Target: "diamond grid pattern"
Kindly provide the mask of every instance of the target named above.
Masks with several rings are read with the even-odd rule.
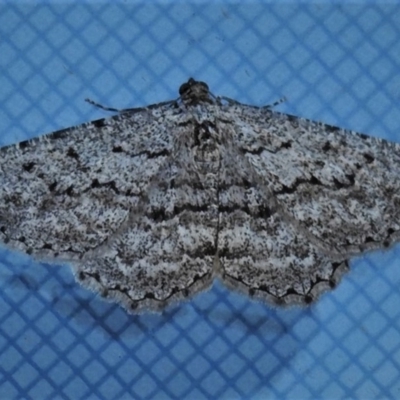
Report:
[[[106,105],[123,108],[153,103],[176,97],[178,86],[190,76],[207,81],[213,91],[252,104],[267,104],[285,95],[289,100],[279,107],[284,111],[398,141],[400,121],[397,106],[400,87],[400,11],[395,3],[376,4],[336,2],[246,2],[242,4],[162,1],[158,3],[122,2],[67,2],[31,4],[25,2],[0,0],[0,146],[103,116],[103,112],[83,102],[87,96]],[[229,291],[217,282],[210,291],[163,313],[129,316],[119,307],[105,302],[76,284],[68,267],[44,264],[5,250],[0,250],[0,399],[137,399],[350,398],[398,398],[400,391],[400,338],[399,247],[387,252],[376,252],[354,261],[352,271],[337,289],[311,308],[282,310],[271,308]]]

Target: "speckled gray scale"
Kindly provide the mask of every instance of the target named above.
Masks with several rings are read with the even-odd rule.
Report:
[[[305,304],[313,302],[325,291],[334,288],[348,269],[348,259],[365,251],[389,246],[400,239],[400,145],[335,127],[272,111],[270,107],[253,107],[222,97],[213,97],[205,83],[190,79],[179,88],[179,99],[142,108],[123,110],[113,117],[88,123],[0,149],[0,240],[11,248],[26,252],[40,259],[59,259],[70,263],[79,282],[109,299],[120,303],[130,312],[162,309],[171,303],[206,289],[219,277],[229,287],[278,305]]]

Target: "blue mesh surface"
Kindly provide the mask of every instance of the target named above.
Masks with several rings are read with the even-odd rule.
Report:
[[[277,109],[400,142],[400,9],[397,2],[312,1],[306,2],[200,2],[78,1],[34,2],[3,0],[0,4],[0,145],[8,144],[107,115],[83,101],[87,97],[116,108],[139,106],[175,98],[179,86],[190,76],[208,83],[213,92],[252,104],[269,104],[283,96],[289,99]],[[231,292],[217,283],[211,290],[161,314],[127,315],[122,308],[104,301],[75,283],[69,267],[34,262],[29,257],[2,249],[0,253],[0,399],[319,399],[350,398],[369,399],[400,398],[400,247],[385,252],[375,252],[352,262],[352,268],[339,287],[310,308],[274,309]]]

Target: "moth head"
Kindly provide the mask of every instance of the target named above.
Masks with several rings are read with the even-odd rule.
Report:
[[[189,80],[185,83],[180,86],[179,91],[180,97],[185,104],[189,104],[194,105],[203,102],[212,103],[213,99],[210,94],[209,89],[207,84],[203,82],[194,80],[193,78],[189,78]]]

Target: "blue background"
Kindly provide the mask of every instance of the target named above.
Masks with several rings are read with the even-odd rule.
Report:
[[[179,85],[191,77],[207,82],[214,94],[227,96],[254,105],[270,104],[286,95],[287,101],[276,108],[282,111],[400,142],[400,9],[398,1],[373,2],[319,1],[210,2],[202,1],[78,1],[34,2],[2,0],[0,6],[0,146],[108,115],[83,101],[87,97],[109,106],[119,108],[140,106],[176,98]],[[217,282],[211,290],[160,314],[129,315],[119,306],[108,303],[76,284],[69,267],[36,262],[27,256],[0,249],[0,399],[265,399],[400,398],[400,250],[398,246],[384,252],[375,252],[351,261],[352,268],[339,287],[310,308],[276,309],[228,291]]]

